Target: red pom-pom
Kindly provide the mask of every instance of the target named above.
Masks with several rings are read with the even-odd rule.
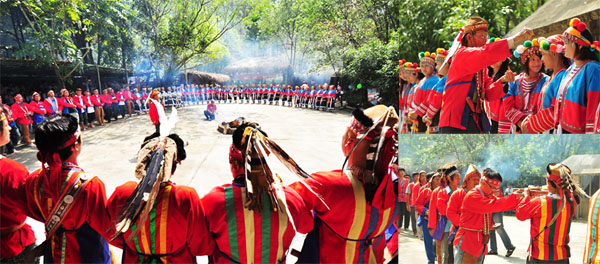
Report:
[[[576,29],[581,32],[583,32],[587,27],[587,25],[583,22],[581,22],[576,25]]]
[[[433,53],[429,56],[431,56],[431,58],[435,59],[436,58],[436,54],[434,53]]]
[[[413,67],[416,67],[414,68],[418,67],[418,64],[417,63],[413,63]]]
[[[550,44],[550,46],[549,50],[552,52],[556,52],[557,47],[556,44]]]

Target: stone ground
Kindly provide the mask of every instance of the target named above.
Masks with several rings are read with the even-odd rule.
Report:
[[[527,251],[530,239],[530,225],[529,220],[525,221],[520,221],[513,216],[503,216],[503,223],[512,243],[517,248],[511,257],[505,257],[506,251],[498,234],[496,235],[499,255],[491,255],[486,257],[484,262],[492,264],[511,263],[526,263]],[[399,243],[400,247],[399,254],[399,264],[427,263],[423,241],[413,236],[412,230],[409,227],[409,231],[404,231],[399,236]],[[571,254],[570,263],[581,263],[584,249],[584,243],[586,232],[586,223],[581,221],[576,221],[572,223],[570,234],[570,242]]]
[[[350,119],[350,114],[344,111],[328,112],[269,105],[239,104],[219,104],[215,121],[207,121],[204,116],[205,105],[178,108],[179,120],[173,132],[177,133],[190,144],[186,147],[187,158],[178,168],[172,180],[180,185],[193,186],[201,197],[213,187],[231,182],[232,178],[229,170],[228,155],[231,136],[217,132],[217,125],[224,121],[228,122],[243,115],[247,120],[258,122],[266,133],[274,140],[308,173],[323,170],[340,169],[344,160],[341,148],[341,137]],[[79,165],[92,175],[97,175],[105,184],[108,198],[117,186],[135,179],[133,175],[136,159],[136,154],[144,137],[155,131],[147,113],[126,119],[120,119],[107,125],[88,130],[83,132],[83,151],[79,158]],[[9,157],[23,163],[30,171],[41,167],[36,158],[37,149],[26,148]],[[27,222],[34,227],[38,241],[43,241],[44,237],[43,224],[28,218]],[[287,183],[295,181],[296,177],[289,174],[285,168],[275,166],[274,172],[279,172]],[[120,260],[120,250],[115,248],[116,254]],[[200,263],[206,262],[206,257],[200,257]]]

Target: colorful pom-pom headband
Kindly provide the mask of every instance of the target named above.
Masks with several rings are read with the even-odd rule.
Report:
[[[434,67],[435,67],[435,61],[436,55],[435,53],[431,53],[428,51],[424,52],[420,52],[419,54],[419,58],[422,66],[423,65],[428,65]]]
[[[563,34],[563,38],[567,39],[577,44],[587,47],[589,47],[592,52],[600,52],[600,42],[596,41],[592,42],[584,37],[581,33],[587,29],[587,25],[581,21],[577,17],[570,20],[569,27]]]
[[[540,55],[539,50],[540,45],[538,40],[536,39],[531,40],[533,41],[525,41],[524,45],[519,45],[517,48],[513,53],[513,55],[517,58],[521,58],[522,63],[526,63],[525,62],[529,57],[533,55],[537,55],[541,57],[541,53]]]

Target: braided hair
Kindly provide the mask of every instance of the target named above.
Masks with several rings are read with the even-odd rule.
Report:
[[[569,194],[573,194],[572,195],[578,205],[580,202],[580,196],[589,197],[585,192],[573,179],[571,175],[571,169],[564,164],[558,163],[549,163],[546,169],[548,174],[552,174],[552,170],[558,167],[560,180],[558,183],[550,179],[549,182],[554,188],[561,190],[563,200],[567,200]]]

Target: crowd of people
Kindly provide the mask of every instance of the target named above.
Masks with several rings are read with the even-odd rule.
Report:
[[[483,263],[485,255],[497,254],[494,231],[499,233],[507,248],[506,257],[510,257],[515,249],[505,232],[501,217],[503,211],[516,210],[516,219],[523,221],[530,220],[531,225],[530,232],[531,239],[528,251],[527,263],[568,263],[571,256],[569,244],[569,234],[571,223],[574,218],[576,208],[585,192],[573,181],[570,170],[565,164],[551,163],[546,166],[547,191],[507,192],[503,194],[500,188],[502,176],[496,171],[487,167],[482,173],[473,165],[469,165],[464,178],[455,166],[439,169],[433,172],[422,171],[408,174],[403,169],[399,169],[399,189],[400,211],[397,227],[409,231],[409,218],[414,236],[423,240],[428,263]],[[594,234],[587,233],[595,241]],[[488,252],[488,242],[492,243]],[[584,261],[589,259],[584,255]]]
[[[1,263],[31,263],[42,254],[46,263],[111,263],[109,243],[123,250],[121,263],[195,263],[195,256],[208,255],[211,262],[256,263],[318,263],[384,262],[390,238],[387,234],[398,215],[397,190],[390,168],[397,163],[398,117],[393,107],[378,105],[364,110],[356,109],[341,140],[342,151],[346,158],[341,170],[307,173],[255,123],[244,123],[233,132],[229,153],[232,182],[214,188],[201,198],[193,188],[170,181],[179,164],[187,158],[184,141],[176,134],[167,135],[173,122],[162,122],[160,132],[145,138],[137,156],[137,166],[131,181],[117,187],[107,200],[104,184],[100,178],[88,174],[78,164],[78,158],[85,149],[80,123],[74,115],[62,114],[51,116],[37,125],[35,140],[41,168],[30,172],[21,164],[0,155],[1,199],[0,226],[2,231],[0,257]],[[299,180],[286,186],[268,164],[265,155],[275,155],[284,166],[299,176]],[[7,113],[3,107],[0,111],[0,146],[8,144],[10,131]],[[27,216],[45,224],[46,241],[36,241],[35,234],[25,220]]]
[[[574,17],[563,34],[531,39],[535,33],[528,28],[508,39],[488,38],[488,23],[480,17],[472,17],[461,30],[449,50],[440,47],[434,52],[419,52],[419,63],[400,60],[400,106],[403,126],[402,133],[546,133],[565,134],[600,133],[600,43],[594,37],[585,22]],[[521,74],[510,69],[511,55],[522,64]]]
[[[28,147],[35,147],[31,139],[37,126],[44,120],[58,114],[66,114],[73,115],[78,121],[83,130],[104,125],[120,118],[126,118],[138,113],[149,112],[154,105],[150,103],[150,94],[156,89],[158,97],[156,101],[164,107],[181,107],[189,105],[205,104],[209,106],[205,114],[208,120],[214,120],[216,108],[214,102],[227,103],[246,103],[290,106],[328,111],[334,111],[339,87],[325,83],[321,85],[309,87],[306,83],[300,86],[256,84],[241,86],[232,86],[213,84],[194,84],[169,87],[150,88],[144,87],[130,89],[128,85],[116,90],[110,87],[103,90],[83,91],[79,87],[73,92],[66,89],[60,89],[60,97],[55,96],[55,91],[49,90],[43,97],[37,92],[32,93],[30,102],[25,102],[25,98],[20,94],[14,95],[14,102],[10,105],[3,104],[0,96],[0,105],[6,110],[11,128],[11,141],[6,147],[5,154],[9,155],[16,151],[15,147],[21,142]],[[154,124],[158,124],[157,115],[156,120],[152,120]]]

